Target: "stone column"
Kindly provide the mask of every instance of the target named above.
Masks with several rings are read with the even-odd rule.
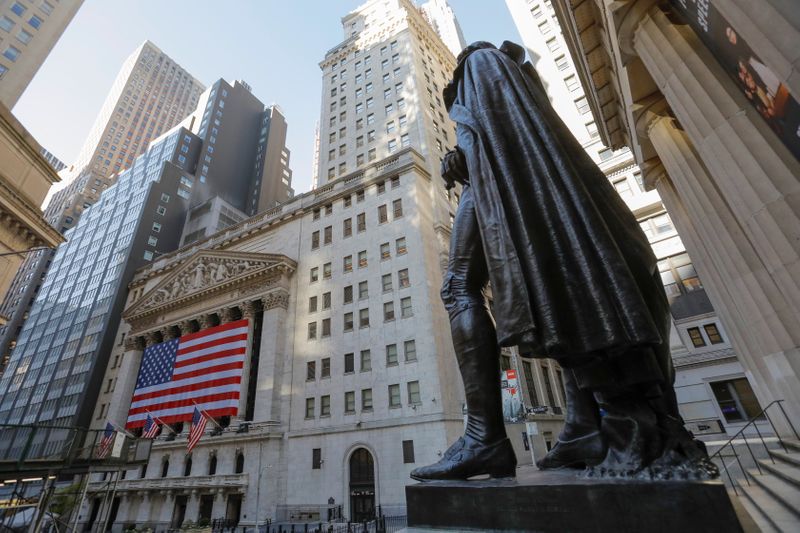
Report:
[[[161,490],[158,497],[162,500],[159,515],[157,520],[166,524],[170,524],[172,520],[175,506],[175,495],[173,490]]]
[[[775,399],[786,398],[788,411],[800,418],[800,380],[800,211],[797,204],[800,199],[800,166],[752,107],[689,27],[673,25],[660,10],[651,6],[632,27],[632,45],[683,129],[679,136],[665,123],[653,122],[650,139],[670,175],[675,191],[658,189],[671,214],[678,199],[683,203],[687,219],[676,223],[691,256],[700,261],[712,300],[733,336],[735,350],[754,379],[762,406]],[[693,244],[688,228],[690,223],[697,228],[697,242]],[[718,275],[710,273],[711,263],[719,269]]]
[[[199,501],[200,497],[198,489],[192,489],[189,494],[187,500],[187,504],[186,511],[184,519],[184,523],[188,521],[197,522],[199,514]]]
[[[155,520],[155,519],[152,507],[153,501],[149,491],[140,491],[138,494],[141,499],[136,516],[136,523],[140,528],[142,525]]]
[[[223,489],[219,488],[214,490],[214,497],[212,509],[212,519],[225,518],[226,516],[226,501]]]
[[[250,376],[251,361],[253,349],[253,341],[254,323],[256,316],[256,309],[254,301],[246,301],[241,304],[241,310],[242,318],[248,320],[247,338],[249,339],[246,350],[244,364],[242,374],[242,379],[240,393],[239,411],[236,420],[241,421],[245,419],[246,415],[246,408],[248,401],[249,380]],[[232,315],[232,309],[226,309],[228,316]]]
[[[787,301],[786,288],[770,272],[753,239],[737,220],[732,206],[726,202],[685,133],[676,127],[672,118],[654,117],[648,130],[648,135],[666,170],[657,177],[646,176],[647,181],[653,181],[670,214],[716,308],[740,360],[743,364],[763,406],[774,399],[785,398],[788,404],[800,405],[800,383],[797,366],[798,344],[797,333],[800,328],[800,320],[790,312],[791,303]]]
[[[259,365],[257,379],[254,421],[275,421],[281,419],[281,396],[289,393],[290,379],[288,376],[284,385],[284,376],[286,364],[286,355],[287,313],[289,298],[289,292],[283,289],[272,292],[263,298],[263,313]]]
[[[108,413],[108,418],[122,422],[127,421],[127,415],[141,364],[142,357],[145,346],[145,339],[142,337],[136,337],[130,336],[125,339],[124,348],[125,350],[121,360],[115,388],[115,392],[112,396]]]

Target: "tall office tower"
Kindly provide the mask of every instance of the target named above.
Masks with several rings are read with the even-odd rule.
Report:
[[[9,0],[0,4],[0,84],[0,102],[10,109],[14,106],[82,4],[84,0]]]
[[[129,168],[136,156],[144,152],[151,140],[172,127],[194,110],[205,86],[149,41],[145,41],[125,60],[77,157],[70,167],[71,172],[81,172],[87,167],[104,176]],[[63,178],[69,180],[70,173]]]
[[[452,9],[445,0],[429,0],[419,7],[429,23],[439,35],[452,54],[457,57],[466,45],[461,28],[455,15]]]
[[[53,154],[44,148],[42,148],[40,153],[56,172],[58,172],[66,168],[66,164],[64,163]]]
[[[101,192],[115,180],[115,174],[128,167],[136,156],[142,153],[151,140],[183,119],[196,108],[203,85],[147,40],[125,61],[75,162],[60,173],[62,181],[51,189],[49,202],[45,210],[44,217],[48,223],[63,233],[76,224],[85,209],[97,201]],[[14,345],[55,253],[41,251],[26,256],[12,283],[12,287],[0,307],[0,313],[9,318],[7,325],[0,328],[0,374],[5,360]]]
[[[659,269],[670,301],[673,323],[670,341],[677,375],[676,388],[682,413],[688,426],[698,435],[737,432],[739,423],[758,411],[751,388],[723,327],[707,295],[682,242],[656,190],[646,190],[640,169],[636,166],[632,152],[626,148],[615,151],[603,145],[593,119],[587,98],[553,10],[550,0],[506,0],[509,9],[523,42],[557,112],[590,156],[597,162],[639,221],[659,261]]]
[[[214,230],[244,218],[234,210],[252,204],[252,197],[262,199],[264,190],[273,190],[270,184],[251,185],[268,174],[261,169],[281,166],[285,151],[261,149],[271,142],[281,144],[285,138],[285,123],[274,107],[265,108],[241,83],[230,85],[221,80],[203,94],[206,103],[182,123],[149,144],[145,152],[134,160],[134,165],[118,175],[116,183],[101,193],[95,204],[88,206],[76,225],[66,232],[67,242],[58,248],[39,290],[0,383],[0,422],[11,424],[31,423],[88,427],[117,330],[129,280],[138,267],[179,246],[189,210],[210,202],[216,207]],[[14,453],[18,444],[14,435],[4,433],[0,440],[0,455]],[[49,446],[59,446],[60,435],[47,436]],[[270,172],[269,176],[283,184],[282,173]],[[239,112],[249,106],[259,111],[254,115]],[[218,195],[233,209],[213,202]],[[44,453],[43,442],[35,442],[37,452]]]

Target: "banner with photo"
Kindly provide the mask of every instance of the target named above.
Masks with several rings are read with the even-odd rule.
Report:
[[[501,384],[502,394],[503,417],[506,422],[513,423],[521,421],[525,419],[525,411],[523,406],[517,373],[513,368],[502,372]]]
[[[733,26],[722,16],[711,0],[671,0],[672,5],[694,31],[752,105],[793,155],[800,161],[800,106],[796,95],[792,95],[788,88],[768,66],[754,52]]]

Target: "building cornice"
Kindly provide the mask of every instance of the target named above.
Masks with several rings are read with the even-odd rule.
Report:
[[[306,214],[316,208],[341,198],[373,183],[394,176],[412,169],[430,181],[431,175],[423,157],[412,148],[406,148],[393,155],[378,161],[363,169],[353,172],[268,210],[168,254],[164,254],[150,264],[139,269],[129,288],[141,287],[146,280],[175,268],[200,250],[218,250],[227,248],[236,243],[273,231],[280,226]]]
[[[55,247],[65,240],[62,234],[57,231],[45,220],[41,211],[33,206],[12,187],[4,174],[0,171],[0,222],[9,230],[14,232],[24,241],[30,243],[30,247],[42,246]]]

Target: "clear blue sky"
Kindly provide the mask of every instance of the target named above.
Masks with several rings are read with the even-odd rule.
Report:
[[[343,40],[340,18],[363,3],[359,0],[229,0],[212,2],[208,0],[86,0],[13,110],[17,117],[42,145],[68,164],[72,162],[88,132],[123,61],[144,39],[149,39],[207,86],[222,77],[228,80],[243,79],[250,84],[255,95],[267,104],[276,103],[284,110],[289,126],[288,138],[295,189],[299,194],[309,189],[315,124],[319,117],[321,77],[318,64],[326,52]],[[463,29],[466,41],[487,40],[499,45],[505,39],[520,41],[504,0],[449,0]]]

